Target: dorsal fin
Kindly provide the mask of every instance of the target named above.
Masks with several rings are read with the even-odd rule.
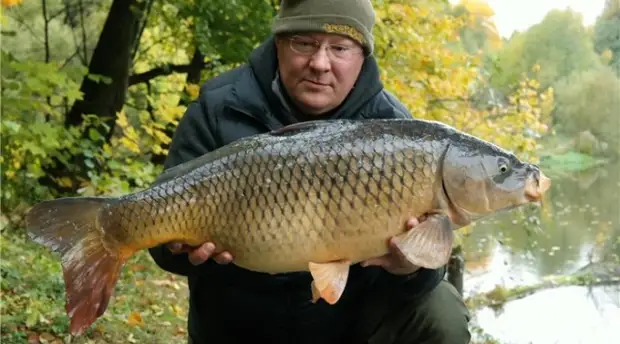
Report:
[[[316,128],[323,127],[329,125],[333,125],[333,120],[313,120],[309,121],[300,122],[284,126],[278,129],[273,130],[269,132],[270,135],[275,136],[288,136],[310,131]]]
[[[163,170],[161,174],[158,176],[153,184],[157,185],[173,179],[181,175],[183,175],[203,165],[214,158],[212,152],[208,152],[203,155],[193,159],[187,161],[177,165]]]

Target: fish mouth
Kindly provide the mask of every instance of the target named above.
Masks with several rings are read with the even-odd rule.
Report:
[[[547,177],[544,173],[537,169],[535,169],[529,176],[526,182],[525,189],[525,195],[526,199],[530,202],[540,202],[543,196],[546,192],[551,186],[551,179]]]

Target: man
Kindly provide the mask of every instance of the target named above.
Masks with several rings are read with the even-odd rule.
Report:
[[[330,305],[321,300],[315,304],[311,302],[311,276],[306,271],[273,276],[245,270],[234,265],[234,256],[207,243],[198,248],[188,248],[176,242],[149,250],[155,261],[163,269],[187,277],[190,290],[189,343],[239,343],[264,341],[270,343],[440,343],[460,344],[469,342],[468,313],[458,293],[443,278],[446,269],[430,270],[411,266],[394,247],[392,253],[352,266],[344,294],[337,304]],[[241,138],[279,128],[296,122],[318,119],[348,118],[361,120],[371,118],[412,118],[405,107],[382,87],[376,62],[372,56],[375,13],[368,0],[341,0],[285,1],[273,25],[274,36],[253,51],[247,64],[216,77],[202,86],[199,99],[189,106],[176,131],[165,165],[169,168]],[[410,219],[409,224],[413,228],[418,220]]]

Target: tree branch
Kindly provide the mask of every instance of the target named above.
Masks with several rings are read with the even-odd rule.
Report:
[[[497,286],[493,289],[489,291],[473,295],[466,299],[465,302],[469,309],[476,310],[484,307],[499,308],[503,307],[507,302],[521,299],[540,291],[566,286],[581,286],[585,287],[606,286],[616,286],[620,285],[620,276],[617,271],[605,271],[601,272],[579,272],[569,275],[552,275],[546,277],[540,282],[529,285],[519,286],[508,289],[502,286]]]
[[[77,47],[74,53],[66,59],[65,60],[61,66],[60,65],[59,69],[62,69],[67,66],[72,59],[76,56],[79,56],[80,50],[79,52],[79,47]]]
[[[79,1],[80,22],[82,38],[82,43],[83,55],[81,55],[82,60],[84,65],[88,65],[88,61],[87,42],[87,38],[85,26],[84,13],[84,5],[82,1],[82,0]]]
[[[49,21],[47,13],[47,4],[46,0],[42,0],[42,13],[44,24],[44,40],[45,62],[49,64],[51,58],[50,54],[49,33]]]
[[[16,12],[12,12],[16,15],[8,15],[15,20],[22,26],[32,34],[32,37],[42,43],[44,42],[42,38],[36,34],[32,27],[29,26],[26,22],[21,16],[21,15],[18,11],[14,11]]]
[[[157,67],[145,72],[132,75],[129,78],[128,85],[133,85],[141,83],[145,83],[157,77],[169,75],[175,73],[187,73],[193,68],[191,64],[185,64],[181,65],[175,64],[169,64]],[[214,62],[203,62],[200,68],[202,69],[209,68],[213,68],[216,63],[221,63],[221,61],[216,61]]]

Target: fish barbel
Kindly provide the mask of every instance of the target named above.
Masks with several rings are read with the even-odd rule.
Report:
[[[450,257],[454,230],[492,213],[539,201],[552,182],[537,167],[490,143],[438,122],[412,119],[378,119],[361,121],[345,120],[313,121],[290,125],[274,131],[241,139],[164,172],[156,183],[147,189],[118,197],[73,197],[44,201],[34,206],[27,214],[27,230],[31,239],[61,255],[71,333],[79,335],[105,312],[124,263],[134,252],[177,240],[195,246],[211,240],[220,251],[229,251],[234,258],[233,263],[246,269],[273,274],[296,271],[309,271],[313,279],[311,286],[313,302],[321,298],[332,305],[337,302],[345,287],[350,265],[388,253],[388,240],[393,236],[397,246],[411,263],[428,268],[444,266]],[[407,232],[406,223],[410,217],[424,217],[418,226]]]

